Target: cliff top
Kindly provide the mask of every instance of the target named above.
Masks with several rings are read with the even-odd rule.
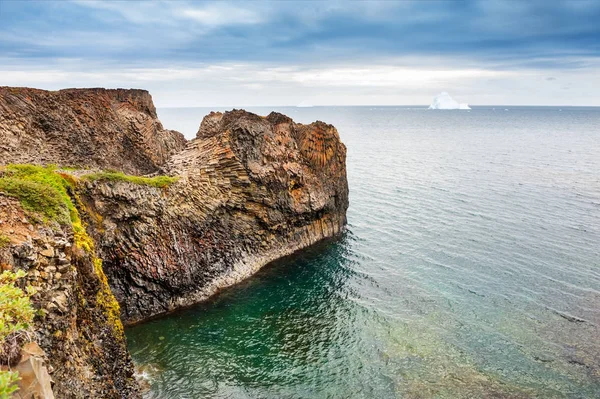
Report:
[[[164,129],[157,117],[155,106],[148,91],[136,89],[106,89],[98,88],[51,91],[21,87],[0,87],[0,165],[12,163],[54,164],[114,169],[132,174],[147,174],[157,172],[173,154],[182,150],[187,142],[181,133]]]

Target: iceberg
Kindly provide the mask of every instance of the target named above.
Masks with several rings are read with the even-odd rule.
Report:
[[[459,103],[455,100],[446,92],[442,92],[434,98],[433,102],[429,107],[429,109],[433,109],[452,110],[456,109],[465,110],[469,110],[471,109],[467,103]]]

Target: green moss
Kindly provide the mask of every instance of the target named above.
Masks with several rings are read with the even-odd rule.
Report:
[[[82,178],[93,181],[98,180],[135,183],[134,184],[151,186],[159,188],[165,188],[177,181],[177,177],[166,176],[144,177],[131,175],[127,175],[121,172],[107,171],[106,171],[84,175]]]
[[[96,306],[101,309],[106,317],[108,323],[113,329],[118,337],[124,337],[124,329],[120,317],[120,307],[110,288],[107,278],[103,270],[102,263],[102,259],[98,258],[95,254],[94,242],[88,234],[81,220],[78,218],[73,222],[74,236],[74,241],[76,246],[82,249],[91,256],[95,273],[98,277],[100,284],[100,288],[96,295]],[[76,194],[74,198],[79,208],[85,211],[85,205]]]
[[[10,244],[11,241],[9,237],[1,233],[0,234],[0,249],[2,249],[6,247]]]
[[[26,272],[20,270],[16,273],[9,271],[4,271],[0,276],[0,357],[6,358],[7,354],[3,351],[14,344],[11,341],[17,342],[14,334],[21,334],[28,331],[35,315],[35,311],[29,297],[36,292],[31,286],[23,290],[15,285],[16,281],[24,277]],[[8,399],[12,392],[17,390],[18,373],[7,371],[0,371],[0,399]]]
[[[1,170],[0,179],[0,191],[19,200],[24,209],[38,213],[49,220],[54,220],[63,225],[68,224],[72,218],[70,214],[76,211],[70,199],[68,190],[74,186],[74,181],[66,179],[62,174],[56,173],[53,166],[44,167],[32,165],[8,165]]]
[[[0,371],[0,399],[9,399],[12,395],[12,393],[18,390],[17,383],[19,379],[18,372],[6,371]]]
[[[9,165],[0,170],[0,191],[17,198],[25,209],[41,214],[48,219],[56,221],[64,225],[70,224],[73,230],[75,246],[81,249],[90,256],[100,283],[100,288],[97,294],[96,304],[104,314],[118,336],[123,336],[123,327],[121,322],[119,305],[111,291],[106,277],[102,269],[102,260],[95,255],[94,243],[92,239],[87,233],[85,226],[80,217],[79,212],[75,204],[81,209],[85,209],[83,204],[76,195],[74,188],[78,181],[74,176],[57,171],[56,166],[14,165]],[[158,187],[163,187],[165,179],[135,177],[123,175],[128,179],[139,180]],[[122,174],[104,172],[110,176]]]
[[[102,264],[102,260],[98,258],[94,258],[94,265],[95,271],[99,278],[100,279],[101,287],[96,296],[97,305],[104,310],[108,322],[115,331],[122,335],[124,332],[122,323],[120,317],[120,307],[110,289],[107,278],[103,271]]]

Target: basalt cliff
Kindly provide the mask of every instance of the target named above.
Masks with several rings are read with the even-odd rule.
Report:
[[[180,133],[162,128],[149,93],[142,90],[71,89],[54,92],[33,89],[0,87],[0,244],[0,262],[3,270],[24,270],[26,275],[19,284],[38,288],[31,298],[34,308],[44,310],[36,315],[30,339],[39,351],[26,346],[3,366],[33,370],[29,389],[39,392],[50,389],[57,398],[135,398],[140,396],[124,337],[122,323],[135,323],[203,300],[219,291],[248,277],[265,265],[314,243],[340,234],[345,224],[348,195],[345,165],[346,150],[333,126],[320,122],[302,125],[279,113],[260,116],[241,110],[206,115],[194,139],[187,142]],[[48,193],[57,189],[57,209],[50,207],[54,202],[31,193],[49,183]]]

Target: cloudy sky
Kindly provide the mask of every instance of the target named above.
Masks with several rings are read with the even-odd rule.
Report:
[[[69,87],[136,87],[150,90],[157,106],[227,106],[262,105],[425,105],[443,89],[460,101],[476,105],[600,105],[600,0],[505,1],[495,0],[463,1],[281,1],[277,2],[119,1],[54,1],[0,0],[0,85],[57,89]]]

